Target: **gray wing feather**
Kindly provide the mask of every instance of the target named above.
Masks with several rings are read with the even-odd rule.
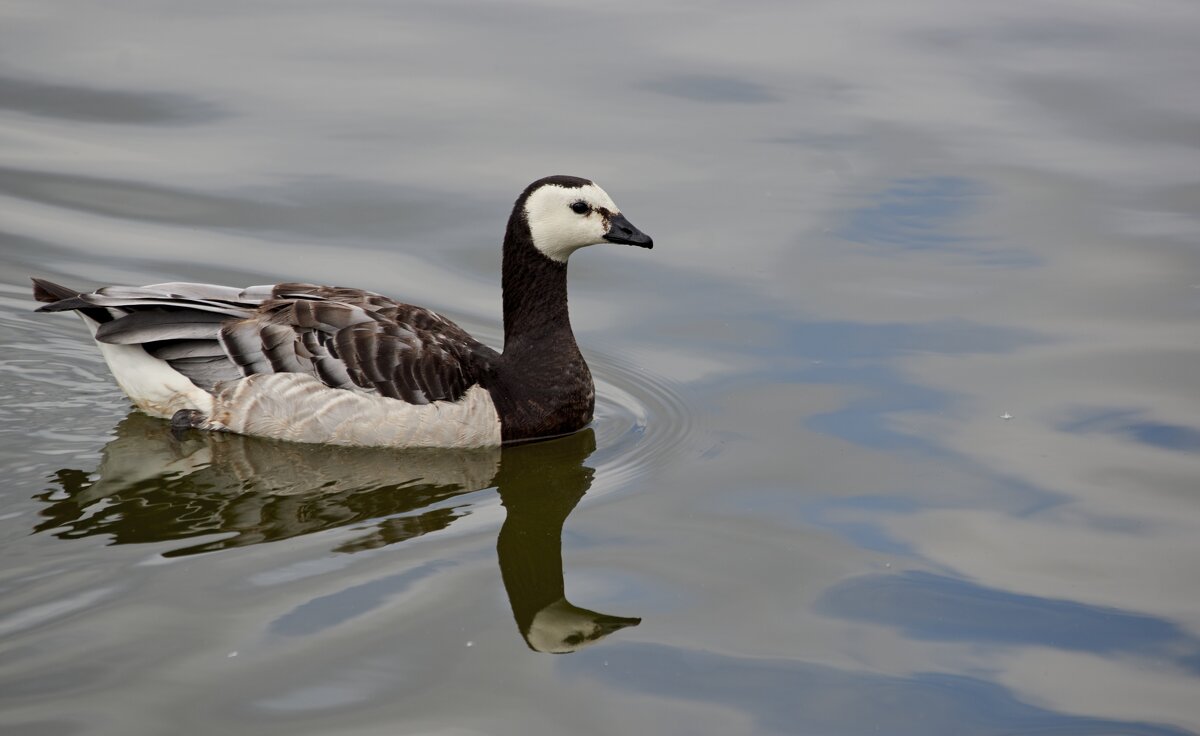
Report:
[[[272,297],[274,285],[261,285],[244,288],[217,285],[180,282],[171,282],[141,287],[133,287],[136,289],[152,290],[169,297],[199,300],[220,301],[243,305],[260,304]],[[105,287],[110,289],[115,287]]]
[[[145,348],[152,356],[161,360],[173,361],[187,359],[204,359],[219,358],[227,361],[227,355],[218,341],[209,339],[201,339],[197,340],[173,340],[147,344]]]
[[[311,375],[330,387],[377,394],[416,404],[460,399],[471,386],[486,380],[498,355],[441,315],[366,291],[292,283],[246,288],[174,282],[140,287],[107,287],[46,304],[42,309],[52,311],[106,307],[115,318],[99,326],[96,337],[104,343],[139,344],[153,356],[165,360],[199,386],[210,390],[222,382],[263,373],[302,373]]]
[[[275,373],[312,373],[312,361],[303,355],[303,344],[297,338],[297,334],[294,328],[286,325],[270,324],[264,326],[260,332],[263,348],[263,352]]]
[[[355,389],[356,385],[350,375],[345,363],[328,349],[316,332],[310,331],[300,332],[300,344],[298,348],[312,363],[315,376],[325,384],[336,388]]]
[[[229,321],[220,328],[218,339],[228,357],[238,368],[243,376],[275,372],[263,351],[259,325],[252,319],[247,320]]]
[[[237,380],[243,377],[237,367],[223,353],[219,356],[209,357],[194,357],[175,359],[168,361],[173,368],[184,375],[196,385],[207,390],[211,390],[220,383]]]
[[[228,317],[212,312],[188,309],[176,311],[136,311],[98,326],[95,338],[101,342],[126,345],[185,339],[192,340],[215,339],[219,333],[221,325]]]
[[[111,286],[102,288],[92,293],[84,293],[44,305],[37,311],[56,311],[77,310],[92,306],[133,310],[151,307],[184,308],[233,316],[249,316],[264,301],[270,297],[270,286],[258,286],[242,289],[204,284],[166,283],[142,287]]]

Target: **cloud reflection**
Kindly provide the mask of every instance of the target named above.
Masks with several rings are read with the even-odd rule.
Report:
[[[873,674],[800,661],[747,658],[654,644],[632,645],[620,644],[605,649],[600,660],[586,655],[564,663],[567,672],[602,681],[606,686],[628,690],[641,696],[730,708],[752,719],[758,729],[771,734],[813,734],[915,736],[1034,733],[1087,736],[1116,733],[1132,736],[1181,736],[1188,732],[1166,725],[1075,716],[1020,702],[1008,689],[977,678],[955,675],[921,673],[906,677]]]
[[[899,574],[857,576],[825,590],[817,604],[819,611],[839,618],[896,627],[910,638],[922,640],[984,642],[1047,647],[1100,654],[1165,655],[1183,669],[1200,674],[1195,664],[1200,656],[1200,641],[1171,621],[1148,615],[1066,600],[1026,595],[984,586],[960,579],[915,570]]]

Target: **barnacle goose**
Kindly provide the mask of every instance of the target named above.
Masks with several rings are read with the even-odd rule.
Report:
[[[609,242],[652,248],[653,240],[630,223],[600,186],[580,177],[550,176],[529,184],[515,203],[504,238],[502,271],[504,348],[500,353],[476,340],[457,325],[434,312],[363,290],[295,283],[240,288],[190,283],[168,283],[139,287],[108,286],[87,294],[34,278],[34,297],[45,304],[39,311],[77,311],[88,326],[118,384],[140,410],[183,427],[228,431],[300,442],[363,446],[422,447],[480,447],[574,432],[592,421],[595,395],[592,377],[575,341],[568,315],[566,280],[568,256],[581,247]]]

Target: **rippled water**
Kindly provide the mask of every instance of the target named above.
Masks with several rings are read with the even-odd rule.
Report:
[[[1191,2],[690,3],[67,3],[7,2],[0,19],[0,731],[23,734],[868,734],[1179,734],[1200,732],[1200,331],[1200,96],[1200,7]],[[29,274],[80,286],[190,279],[242,285],[297,279],[363,287],[436,309],[498,348],[500,239],[511,202],[529,181],[555,172],[594,177],[656,242],[654,251],[597,246],[571,259],[572,321],[599,388],[595,426],[572,437],[485,453],[411,453],[303,447],[249,438],[184,434],[131,411],[76,319],[32,313]]]

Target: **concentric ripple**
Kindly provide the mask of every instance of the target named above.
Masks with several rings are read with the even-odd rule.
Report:
[[[593,497],[626,487],[653,468],[662,466],[683,449],[687,441],[697,430],[697,414],[689,405],[686,388],[679,383],[646,368],[644,363],[626,353],[617,353],[618,347],[586,339],[583,351],[595,383],[596,397],[594,420],[590,427],[595,432],[596,448],[585,463],[598,471],[588,497]],[[503,344],[503,332],[500,324],[467,318],[459,322],[470,332],[487,344],[498,347]]]
[[[695,429],[695,413],[689,409],[683,388],[669,379],[637,365],[635,361],[604,353],[588,353],[587,359],[595,381],[597,398],[593,428],[596,434],[597,450],[587,462],[598,470],[592,493],[603,493],[626,486],[655,467],[660,467],[681,450]]]

